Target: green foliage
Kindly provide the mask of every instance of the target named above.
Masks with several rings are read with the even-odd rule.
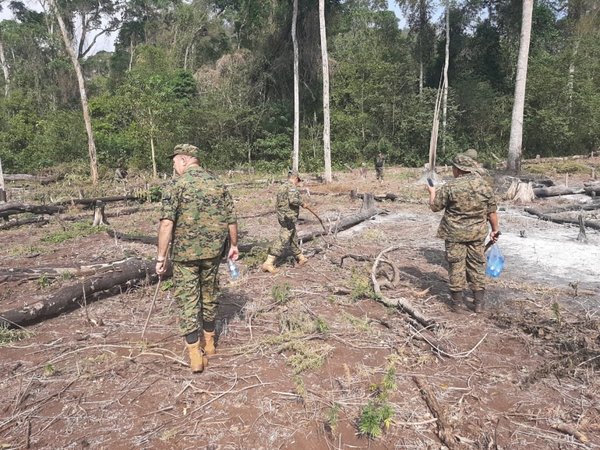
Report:
[[[353,300],[358,300],[366,298],[369,299],[377,299],[371,283],[370,277],[363,271],[353,269],[352,272],[350,282],[350,287],[351,291],[350,296]]]
[[[292,298],[291,291],[291,287],[288,282],[281,284],[274,284],[271,290],[271,295],[274,301],[280,304],[284,304],[288,302]]]
[[[107,227],[101,226],[93,226],[88,223],[80,223],[69,224],[65,229],[46,235],[41,239],[43,242],[57,244],[78,237],[85,237],[94,234],[106,232]]]
[[[5,346],[9,344],[23,339],[28,337],[32,334],[22,329],[9,329],[6,325],[2,324],[0,327],[0,347]]]
[[[372,439],[377,439],[383,434],[384,430],[389,429],[394,415],[394,408],[388,403],[375,400],[371,400],[361,411],[358,421],[358,430],[360,434]]]
[[[341,407],[338,403],[334,403],[331,407],[327,409],[326,414],[326,422],[329,427],[332,431],[336,430],[338,424],[340,411],[341,411]]]

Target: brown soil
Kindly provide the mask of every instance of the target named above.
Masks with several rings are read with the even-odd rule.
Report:
[[[242,277],[232,283],[222,264],[218,351],[204,374],[189,374],[182,340],[176,328],[177,310],[166,282],[161,290],[144,339],[140,337],[156,287],[148,284],[90,303],[86,307],[28,328],[22,339],[0,346],[0,448],[95,448],[334,449],[442,448],[437,423],[412,377],[424,379],[443,411],[453,448],[553,449],[600,448],[600,347],[598,309],[599,283],[579,283],[576,290],[563,280],[540,280],[535,264],[509,264],[499,280],[489,280],[489,309],[483,314],[449,311],[443,243],[434,237],[440,216],[428,211],[418,170],[390,169],[381,186],[370,172],[367,179],[340,173],[341,180],[329,186],[308,184],[310,200],[326,223],[360,208],[360,200],[351,201],[348,192],[397,193],[401,201],[378,204],[387,213],[354,229],[308,243],[304,248],[311,261],[301,268],[287,258],[279,275],[264,274],[257,269],[265,254],[259,252],[241,258]],[[70,225],[54,218],[44,227],[27,226],[1,232],[0,268],[67,267],[119,260],[129,256],[154,257],[156,248],[145,244],[116,241],[104,233],[76,237],[57,244],[42,240]],[[270,213],[277,186],[233,187],[243,243],[270,240],[278,230],[275,216]],[[401,246],[387,257],[401,272],[400,284],[383,292],[387,298],[403,297],[441,326],[435,331],[417,330],[404,313],[374,300],[368,277],[377,254],[391,245]],[[31,303],[78,279],[41,279],[0,284],[0,311]],[[110,226],[119,232],[155,235],[159,206],[151,203],[136,214],[112,218]],[[392,407],[393,419],[374,440],[359,433],[360,414],[369,402]],[[503,203],[509,210],[500,214],[503,233],[508,235],[543,226],[546,233],[564,231],[565,226],[538,222],[521,215],[522,207]],[[321,225],[307,212],[302,212],[299,231],[316,229]],[[599,246],[599,233],[588,230],[589,246]],[[346,258],[342,267],[339,260],[346,254],[367,256],[369,262]],[[557,430],[567,424],[572,434]]]

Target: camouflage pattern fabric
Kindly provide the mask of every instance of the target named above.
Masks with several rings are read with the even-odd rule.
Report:
[[[162,202],[161,219],[171,219],[174,223],[174,233],[172,243],[173,261],[195,261],[215,258],[223,253],[228,233],[228,224],[236,222],[232,199],[226,187],[213,175],[199,167],[190,167],[180,176],[173,180],[163,193]]]
[[[278,257],[283,255],[286,246],[290,245],[292,251],[295,257],[298,257],[302,252],[298,244],[298,240],[295,223],[291,222],[280,222],[281,228],[277,239],[273,245],[269,248],[268,253],[271,255]]]
[[[487,215],[497,210],[496,200],[492,188],[479,174],[470,173],[452,180],[438,190],[431,208],[434,212],[445,209],[445,213],[438,229],[437,236],[449,242],[464,242],[483,241],[488,234]]]
[[[384,168],[385,157],[381,156],[377,156],[375,160],[375,164],[376,176],[377,180],[383,180]]]
[[[202,328],[202,323],[215,321],[218,304],[219,283],[218,273],[220,257],[192,262],[174,262],[172,279],[174,288],[174,295],[180,310],[179,325],[180,331],[183,336]]]
[[[288,180],[280,187],[277,193],[276,202],[277,215],[279,223],[283,225],[290,222],[295,223],[298,217],[300,206],[303,204],[300,192],[292,182]]]
[[[484,245],[484,241],[464,242],[453,242],[445,241],[446,253],[446,259],[449,265],[448,270],[448,279],[449,289],[454,292],[463,291],[466,287],[467,282],[470,282],[472,291],[483,290],[485,287],[485,266]]]

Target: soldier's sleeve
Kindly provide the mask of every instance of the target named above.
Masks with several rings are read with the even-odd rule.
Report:
[[[291,188],[288,194],[288,199],[289,205],[294,207],[298,207],[302,205],[302,202],[301,195],[298,189],[294,188]]]
[[[160,215],[160,219],[168,219],[174,222],[176,221],[177,213],[177,201],[176,186],[174,182],[171,182],[163,189],[161,202],[162,202],[161,212]]]
[[[224,212],[224,219],[226,223],[231,224],[236,223],[237,221],[232,197],[227,187],[224,187],[223,191],[224,209],[223,214]]]
[[[447,206],[448,202],[448,196],[449,194],[447,185],[445,185],[436,191],[436,195],[433,204],[430,205],[430,207],[433,212],[437,212],[443,210]]]
[[[489,214],[497,211],[497,200],[492,188],[486,182],[489,193],[489,198],[487,206],[487,214]]]

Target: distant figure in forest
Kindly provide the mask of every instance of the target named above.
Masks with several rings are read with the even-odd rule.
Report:
[[[299,265],[304,265],[308,260],[303,254],[298,244],[298,240],[296,228],[300,207],[306,206],[297,187],[302,180],[297,171],[291,169],[288,173],[288,180],[278,189],[276,200],[277,218],[281,227],[279,232],[278,239],[271,246],[268,251],[267,259],[262,266],[262,271],[273,273],[277,273],[278,271],[275,265],[276,259],[283,255],[285,248],[289,245]]]
[[[384,173],[385,155],[381,152],[380,151],[375,159],[375,163],[376,179],[380,181],[381,182],[383,181]]]
[[[488,221],[491,226],[490,239],[495,243],[500,235],[496,200],[491,186],[477,172],[477,162],[464,154],[459,154],[453,159],[452,168],[454,179],[443,186],[438,190],[428,185],[430,209],[435,212],[445,210],[445,212],[438,229],[437,236],[445,240],[446,258],[448,265],[448,279],[453,311],[458,312],[464,305],[464,292],[467,282],[471,284],[474,300],[473,304],[475,312],[480,313],[484,308],[485,276],[485,265],[484,244],[488,231]]]
[[[166,272],[169,242],[172,242],[173,282],[175,299],[180,309],[179,327],[188,349],[191,372],[202,372],[208,363],[206,356],[215,354],[215,326],[219,289],[218,268],[229,241],[228,257],[235,261],[238,257],[237,238],[237,224],[231,196],[226,187],[213,175],[199,166],[199,149],[193,145],[182,144],[176,146],[171,156],[176,177],[163,193],[158,238],[156,273],[160,276]],[[202,346],[199,330],[203,331],[204,346]]]

